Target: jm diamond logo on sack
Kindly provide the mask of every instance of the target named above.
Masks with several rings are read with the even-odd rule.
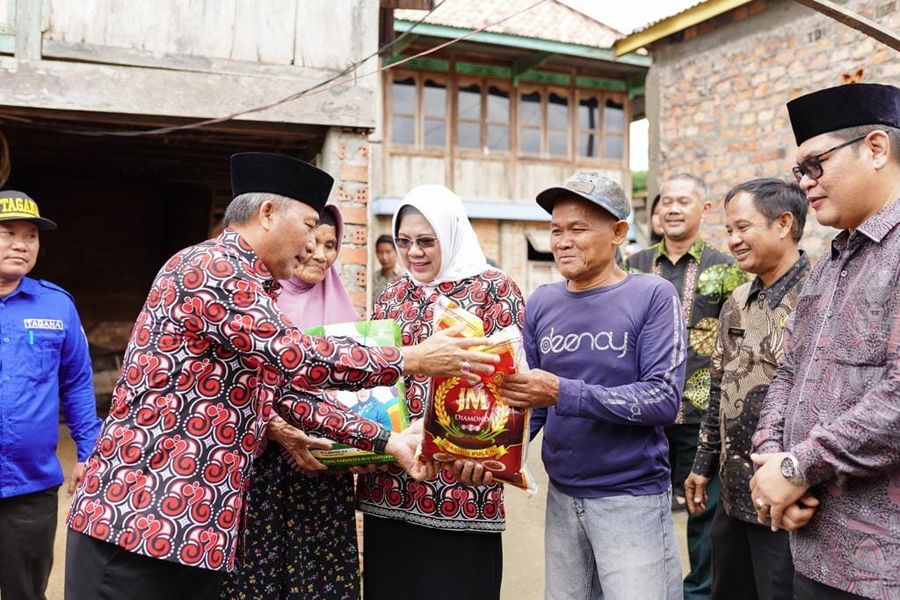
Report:
[[[595,333],[588,332],[563,334],[556,334],[552,327],[549,334],[540,339],[540,348],[542,353],[578,352],[582,349],[594,351],[618,351],[617,358],[624,358],[628,351],[628,332],[621,333],[621,342],[617,344],[615,340],[615,333],[611,331],[603,331]]]
[[[534,488],[525,466],[529,436],[530,411],[512,408],[501,401],[498,388],[506,376],[527,368],[521,334],[516,326],[501,330],[486,338],[487,344],[477,349],[501,357],[492,375],[483,375],[477,384],[472,384],[460,377],[436,377],[432,379],[431,402],[425,415],[424,432],[421,454],[424,460],[434,459],[440,462],[448,462],[460,458],[478,462],[498,480],[529,490]],[[436,302],[433,317],[436,329],[447,329],[459,324],[467,325],[461,337],[483,337],[485,329],[483,320],[442,295]]]

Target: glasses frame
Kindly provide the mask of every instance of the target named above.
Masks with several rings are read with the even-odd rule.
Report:
[[[401,237],[394,237],[394,242],[398,249],[407,250],[411,249],[413,245],[417,246],[423,251],[434,248],[438,240],[437,236],[420,236],[413,239]]]
[[[807,176],[810,180],[816,181],[823,176],[824,172],[822,165],[822,159],[825,155],[863,140],[867,138],[869,134],[866,134],[842,143],[813,156],[806,158],[799,164],[792,168],[792,172],[798,183],[802,180],[803,176]]]

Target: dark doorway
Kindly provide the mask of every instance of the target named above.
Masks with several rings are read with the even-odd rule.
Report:
[[[172,254],[189,245],[205,240],[230,199],[228,160],[232,153],[244,151],[278,151],[313,161],[324,139],[325,128],[242,122],[224,124],[210,130],[203,129],[137,137],[76,135],[102,130],[128,131],[178,124],[172,120],[126,115],[108,115],[0,108],[0,128],[9,146],[11,173],[3,188],[24,191],[38,202],[41,213],[59,224],[58,230],[41,235],[41,254],[31,277],[46,279],[66,288],[74,297],[90,342],[95,372],[95,387],[101,407],[107,404],[130,331],[157,271]]]

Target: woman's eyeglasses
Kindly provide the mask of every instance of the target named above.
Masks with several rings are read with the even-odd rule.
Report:
[[[414,239],[403,237],[395,237],[394,241],[397,247],[401,249],[407,250],[411,248],[413,244],[417,245],[420,249],[424,250],[433,248],[437,241],[437,237],[427,236],[421,236]]]
[[[857,138],[842,143],[814,156],[807,158],[797,166],[793,167],[792,172],[799,184],[804,175],[808,177],[812,180],[818,180],[823,174],[822,160],[824,156],[837,150],[865,139],[868,135],[864,135]]]

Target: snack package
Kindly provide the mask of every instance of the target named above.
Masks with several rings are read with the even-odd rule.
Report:
[[[484,375],[479,383],[473,385],[459,377],[435,377],[432,381],[432,395],[425,418],[421,457],[426,460],[448,462],[459,458],[477,461],[492,473],[494,478],[530,491],[536,489],[525,467],[529,437],[530,410],[516,409],[502,403],[497,392],[505,376],[527,368],[521,334],[517,328],[507,328],[487,338],[488,345],[473,349],[500,355],[500,362],[491,376]],[[442,296],[435,307],[435,326],[439,329],[446,329],[461,322],[466,324],[465,337],[477,337],[477,331],[484,331],[480,319]]]
[[[468,311],[460,307],[458,303],[444,296],[438,296],[434,308],[433,321],[434,319],[435,330],[447,329],[462,324],[464,327],[457,337],[484,337],[483,323],[480,318]]]
[[[330,390],[325,392],[331,399],[348,410],[375,421],[398,433],[410,425],[405,399],[405,389],[402,378],[393,386],[384,386],[356,391]],[[306,334],[316,336],[324,335],[351,338],[361,344],[368,346],[401,346],[401,332],[396,322],[390,319],[383,320],[354,322],[327,325],[305,330]],[[394,456],[361,450],[336,442],[331,450],[314,449],[310,452],[320,462],[329,467],[346,467],[356,465],[394,463]]]

